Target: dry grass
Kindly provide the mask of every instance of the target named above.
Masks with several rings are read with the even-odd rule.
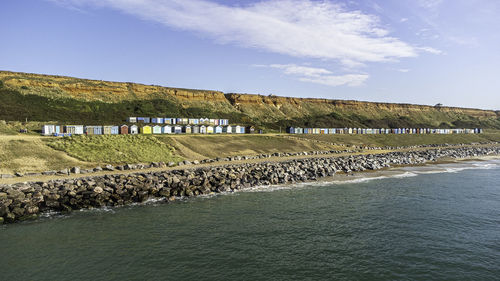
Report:
[[[43,137],[33,136],[10,136],[0,135],[0,173],[27,172],[37,172],[49,170],[58,170],[74,166],[86,167],[95,165],[92,163],[86,163],[73,158],[63,152],[57,151],[47,146]]]
[[[188,159],[198,159],[244,155],[253,155],[265,153],[284,152],[295,152],[317,150],[323,150],[340,149],[340,147],[335,147],[331,145],[322,143],[314,142],[307,140],[293,139],[286,137],[275,135],[208,135],[186,136],[181,135],[177,136],[157,136],[158,139],[175,147],[177,153]]]

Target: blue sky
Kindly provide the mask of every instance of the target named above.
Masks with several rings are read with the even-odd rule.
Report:
[[[216,0],[4,0],[0,2],[0,69],[16,71],[63,75],[102,80],[126,81],[175,87],[205,89],[256,94],[426,104],[442,103],[450,106],[473,107],[488,109],[500,109],[500,31],[500,0],[390,0],[338,1],[282,0],[240,1]]]

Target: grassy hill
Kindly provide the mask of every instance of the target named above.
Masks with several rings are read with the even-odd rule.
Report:
[[[124,82],[112,82],[56,76],[0,71],[0,120],[23,121],[27,118],[31,121],[55,121],[63,123],[96,124],[118,124],[123,122],[127,116],[154,116],[228,118],[231,123],[250,124],[271,130],[277,130],[288,125],[318,127],[441,127],[445,128],[462,127],[478,127],[500,129],[500,111],[495,111],[450,107],[437,107],[421,105],[380,103],[338,100],[296,98],[242,94],[223,93],[216,91],[181,89]]]

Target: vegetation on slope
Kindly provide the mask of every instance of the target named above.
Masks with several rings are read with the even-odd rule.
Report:
[[[64,152],[55,150],[47,146],[47,145],[43,138],[38,136],[4,136],[0,136],[0,174],[18,172],[37,172],[51,170],[58,170],[74,166],[86,167],[95,166],[95,164],[88,162],[83,162],[69,156]]]
[[[136,135],[106,135],[104,136],[79,136],[51,139],[48,143],[49,146],[57,150],[64,151],[69,155],[83,161],[118,164],[119,163],[135,163],[179,161],[181,158],[174,155],[174,149],[169,145],[150,136]]]
[[[188,159],[201,159],[221,157],[250,155],[254,155],[266,153],[285,152],[294,152],[339,149],[345,149],[345,148],[323,143],[313,142],[285,136],[269,135],[208,135],[186,136],[156,136],[159,140],[167,143],[175,147],[177,153]]]
[[[120,124],[129,116],[192,117],[227,118],[234,124],[253,125],[275,132],[288,126],[319,127],[437,127],[443,128],[466,127],[471,128],[476,127],[500,129],[500,112],[461,108],[424,106],[405,104],[377,103],[335,100],[289,98],[273,96],[230,94],[214,91],[180,89],[136,84],[90,80],[67,77],[20,73],[0,71],[0,119],[22,121],[26,119],[38,121],[57,121],[63,123],[98,124]]]

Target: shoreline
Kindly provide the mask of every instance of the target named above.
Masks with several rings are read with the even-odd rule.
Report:
[[[500,159],[500,146],[493,147],[465,147],[401,152],[401,151],[379,154],[337,155],[333,156],[317,155],[318,157],[287,159],[277,162],[268,160],[251,163],[231,163],[215,165],[186,167],[171,169],[158,169],[154,171],[129,171],[129,173],[120,173],[51,180],[45,182],[37,181],[0,185],[0,222],[10,223],[22,220],[33,219],[46,211],[67,212],[75,210],[119,206],[140,203],[153,198],[163,198],[168,202],[180,197],[191,197],[216,193],[232,192],[260,186],[273,186],[287,184],[321,182],[328,179],[349,180],[354,179],[350,174],[356,173],[355,178],[366,178],[369,174],[379,176],[388,172],[415,166],[437,165],[449,163],[460,163],[465,160],[470,161],[485,161],[489,159]]]

